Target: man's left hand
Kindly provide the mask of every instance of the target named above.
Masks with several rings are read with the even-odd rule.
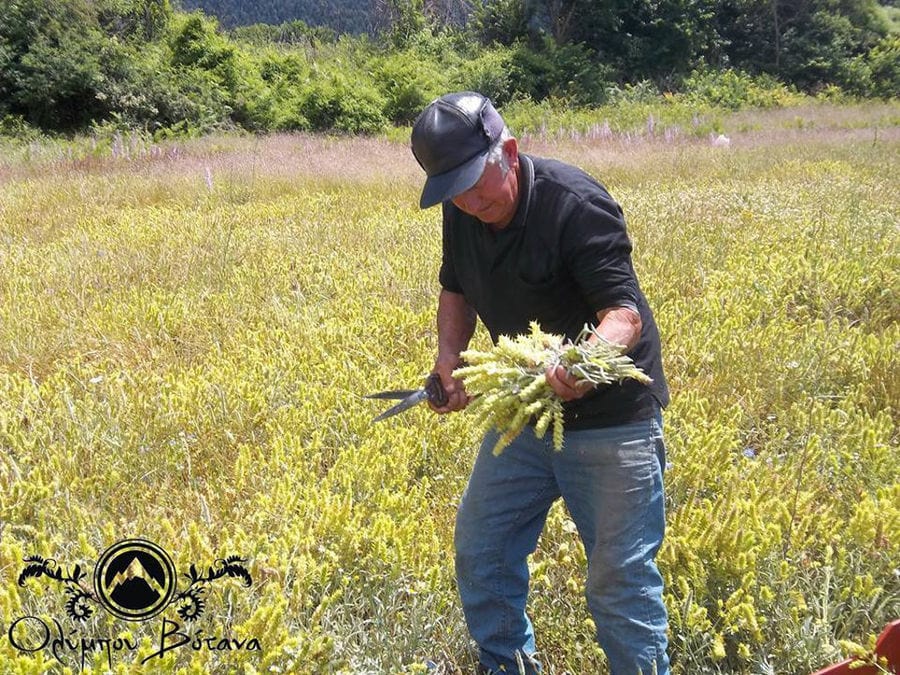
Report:
[[[556,394],[564,401],[569,401],[581,398],[595,387],[589,382],[585,381],[578,381],[576,377],[570,374],[563,366],[558,365],[548,368],[545,372],[548,383]]]

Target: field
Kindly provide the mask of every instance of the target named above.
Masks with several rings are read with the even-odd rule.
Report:
[[[475,664],[452,579],[453,515],[478,443],[463,414],[438,418],[422,408],[374,426],[369,420],[384,408],[361,394],[420,383],[434,360],[440,213],[417,211],[420,172],[403,141],[283,135],[257,138],[223,136],[153,145],[137,139],[0,145],[0,671],[7,673],[77,672],[82,664],[91,672],[395,673],[471,673]],[[635,246],[635,266],[659,323],[673,400],[666,414],[668,534],[662,553],[674,673],[808,673],[863,644],[900,613],[900,478],[898,463],[900,307],[900,108],[894,104],[737,113],[721,121],[731,144],[718,148],[707,137],[656,130],[588,136],[543,133],[522,138],[525,151],[574,161],[601,179],[624,207]],[[55,559],[64,576],[92,568],[107,547],[132,536],[152,540],[169,552],[180,575],[233,555],[245,558],[252,586],[229,574],[207,585],[201,618],[187,623],[171,607],[153,620],[126,623],[85,599],[94,612],[81,624],[66,615],[74,584],[44,576],[18,579],[30,554]],[[606,673],[582,596],[584,552],[564,508],[556,506],[532,562],[531,609],[546,670],[550,674]]]

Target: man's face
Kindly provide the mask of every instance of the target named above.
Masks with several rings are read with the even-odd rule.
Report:
[[[518,161],[517,148],[514,139],[510,139],[503,148],[509,162],[509,170],[504,174],[500,164],[487,164],[479,180],[470,188],[452,199],[452,203],[464,212],[477,218],[484,223],[501,227],[508,225],[515,213],[518,203]]]

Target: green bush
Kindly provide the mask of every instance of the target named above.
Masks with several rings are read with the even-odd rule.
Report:
[[[383,95],[386,101],[384,111],[389,120],[397,124],[411,123],[426,104],[447,90],[447,81],[438,63],[413,50],[407,50],[390,54],[373,60],[370,66],[376,87]]]
[[[259,77],[264,85],[271,104],[271,114],[270,129],[282,131],[301,131],[310,129],[310,122],[301,111],[301,87],[310,80],[310,68],[303,52],[298,50],[286,52],[272,49],[260,54],[258,58]]]
[[[29,119],[42,128],[78,129],[85,126],[93,119],[103,116],[106,111],[96,95],[103,78],[101,65],[98,55],[98,46],[87,36],[83,39],[76,39],[58,44],[42,39],[32,44],[18,64],[17,91],[13,98],[19,110],[27,111]]]
[[[452,88],[458,90],[467,90],[479,92],[490,98],[495,105],[502,106],[511,101],[514,93],[510,73],[513,56],[513,51],[504,47],[496,47],[490,49],[480,50],[476,56],[464,60],[454,75],[452,81]]]
[[[271,61],[242,50],[218,32],[217,23],[196,12],[182,18],[173,29],[169,43],[171,51],[171,64],[175,69],[177,87],[186,97],[189,109],[183,116],[175,115],[172,124],[181,121],[204,128],[214,125],[236,125],[252,131],[261,131],[275,127],[278,92],[269,85],[263,71],[271,74]]]
[[[540,17],[530,15],[521,0],[483,3],[466,29],[427,27],[420,20],[421,0],[392,0],[385,6],[397,25],[381,38],[341,35],[297,21],[279,26],[249,26],[223,35],[215,18],[171,10],[170,0],[17,0],[0,13],[0,118],[11,114],[44,131],[80,132],[102,123],[150,131],[189,129],[191,134],[235,126],[250,130],[330,130],[371,133],[391,124],[407,126],[430,100],[448,90],[480,90],[501,107],[517,101],[550,102],[555,114],[578,110],[588,116],[600,105],[651,106],[660,100],[655,84],[670,81],[684,71],[669,69],[664,77],[623,85],[623,78],[639,78],[642,71],[623,67],[624,59],[642,63],[669,48],[636,35],[629,39],[630,56],[608,57],[615,49],[575,30],[568,35],[586,43],[561,43],[535,27]],[[781,82],[792,82],[831,101],[840,96],[895,98],[900,92],[900,36],[889,33],[864,6],[858,15],[813,8],[806,12],[810,25],[800,34],[784,30],[777,79],[736,70],[694,72],[683,81],[684,93],[674,96],[680,104],[702,108],[780,107],[801,101],[795,89]],[[749,58],[729,60],[753,72],[771,66],[751,48]],[[579,15],[579,23],[602,22],[603,10],[596,16]],[[575,118],[564,120],[579,128],[596,124]],[[311,72],[310,63],[320,64],[320,71]]]
[[[307,45],[314,47],[321,43],[332,44],[338,39],[334,30],[323,26],[311,27],[301,20],[294,20],[277,25],[258,23],[246,26],[237,26],[229,31],[229,35],[235,40],[262,46],[274,43],[281,43],[293,45]]]
[[[527,3],[520,0],[495,0],[491,2],[485,2],[475,3],[475,9],[473,19],[473,31],[484,44],[494,44],[511,45],[518,39],[528,34],[528,29],[529,16]]]
[[[8,113],[10,103],[9,98],[14,86],[6,73],[10,73],[14,59],[13,50],[3,43],[2,35],[0,35],[0,117]]]
[[[198,12],[185,16],[173,33],[170,43],[172,54],[172,64],[177,67],[198,68],[214,74],[228,89],[234,89],[239,76],[236,61],[236,48],[223,36],[217,33],[216,20],[208,19]]]
[[[165,79],[161,74],[167,68],[160,50],[153,45],[146,46],[139,52],[137,47],[110,42],[104,45],[103,57],[105,76],[96,94],[97,99],[102,101],[109,112],[109,116],[91,120],[94,125],[107,119],[115,120],[116,125],[123,128],[138,128],[154,131],[162,125],[160,118],[162,111],[178,96],[173,86],[165,86]]]
[[[196,68],[183,68],[173,72],[165,73],[163,78],[155,83],[153,94],[160,106],[159,119],[160,128],[167,129],[171,132],[178,129],[190,130],[189,136],[194,136],[217,129],[229,127],[232,108],[229,103],[231,96],[215,76],[208,71]]]
[[[303,101],[299,96],[294,98],[279,101],[274,113],[272,128],[277,131],[308,131],[312,129],[311,121],[303,114]]]
[[[799,100],[799,94],[793,89],[786,86],[770,75],[752,76],[744,72],[731,69],[720,71],[707,70],[703,71],[694,71],[684,82],[684,95],[689,101],[735,110],[745,107],[772,108],[788,105]]]
[[[250,131],[264,131],[273,127],[276,116],[277,102],[277,92],[266,82],[261,73],[262,65],[260,61],[249,54],[238,51],[235,55],[234,62],[236,70],[241,75],[236,80],[231,92],[232,120],[237,124]]]
[[[314,79],[300,95],[299,112],[309,123],[311,129],[321,131],[337,131],[351,133],[374,134],[384,129],[388,122],[383,111],[386,105],[384,97],[370,84],[360,78],[353,78],[341,72],[334,72]]]
[[[605,100],[606,90],[610,83],[610,69],[597,62],[596,55],[581,44],[558,44],[551,38],[547,37],[535,46],[519,43],[514,51],[510,68],[511,87],[515,95],[524,96],[537,101],[552,97],[565,99],[576,105],[592,105],[601,103]]]
[[[109,0],[105,2],[94,2],[97,13],[97,21],[104,33],[121,41],[132,41],[142,44],[159,40],[166,32],[174,16],[170,0]]]
[[[17,115],[5,115],[0,118],[0,137],[9,137],[17,139],[20,141],[28,141],[35,140],[41,136],[40,131],[34,127],[28,124],[24,117]]]
[[[607,102],[611,104],[631,103],[648,104],[658,101],[660,96],[659,90],[653,82],[649,80],[643,80],[634,84],[626,83],[621,87],[614,85],[607,89]]]
[[[883,98],[895,98],[900,96],[900,35],[894,34],[883,39],[869,52],[868,59],[871,69],[874,88],[872,93]]]

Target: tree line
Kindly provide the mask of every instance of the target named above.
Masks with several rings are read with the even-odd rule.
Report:
[[[701,91],[713,102],[735,105],[747,103],[745,92],[755,89],[838,92],[857,97],[896,97],[900,91],[900,35],[897,28],[897,8],[866,0],[541,0],[373,0],[358,32],[342,33],[329,26],[293,20],[275,25],[259,22],[225,28],[203,11],[186,11],[165,0],[8,0],[0,17],[0,133],[79,132],[100,124],[142,129],[155,135],[203,133],[217,128],[240,128],[256,132],[275,130],[332,130],[356,133],[373,133],[393,124],[405,124],[432,98],[449,89],[476,89],[502,104],[520,100],[575,106],[598,106],[623,87],[657,94]],[[324,22],[355,4],[337,0],[310,2]],[[267,17],[265,8],[289,5],[289,0],[269,0],[241,22]]]
[[[257,23],[275,25],[300,20],[311,26],[326,27],[338,33],[360,34],[374,32],[374,8],[372,4],[363,0],[260,0],[250,3],[240,0],[182,0],[181,7],[187,11],[200,10],[218,19],[222,26],[228,29]]]

